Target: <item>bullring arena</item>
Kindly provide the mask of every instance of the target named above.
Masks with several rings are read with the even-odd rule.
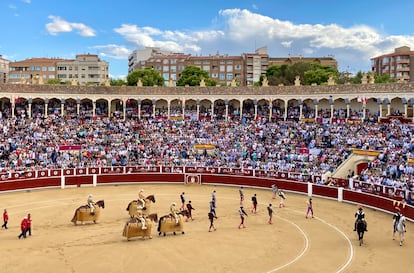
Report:
[[[62,189],[46,189],[9,192],[0,195],[0,203],[8,207],[10,218],[9,229],[0,231],[2,246],[2,272],[24,272],[29,270],[35,272],[130,272],[135,270],[157,272],[392,272],[397,264],[399,268],[409,270],[412,266],[413,223],[409,222],[405,244],[401,248],[396,240],[392,240],[392,215],[371,208],[365,207],[370,230],[365,234],[364,244],[359,246],[353,227],[353,215],[356,210],[356,205],[313,196],[315,219],[305,219],[307,195],[286,191],[286,208],[278,208],[279,200],[271,198],[272,194],[270,188],[245,186],[245,197],[244,205],[248,214],[245,229],[238,229],[239,187],[235,185],[165,183],[126,183],[107,184],[95,187],[91,185],[73,186]],[[195,209],[193,213],[195,220],[184,223],[185,234],[159,236],[154,229],[152,239],[132,238],[129,242],[122,235],[122,229],[129,216],[125,208],[131,200],[135,199],[140,188],[146,193],[155,195],[156,201],[150,209],[160,215],[168,214],[171,201],[180,203],[179,194],[185,192],[187,200],[191,200]],[[76,207],[85,204],[88,193],[93,193],[94,199],[105,199],[105,208],[96,224],[91,222],[76,226],[70,222]],[[209,222],[207,216],[212,190],[217,191],[217,210],[216,231],[208,232]],[[31,213],[33,220],[33,236],[18,240],[19,222],[27,213]],[[275,208],[274,223],[269,226],[266,206],[271,202]],[[259,198],[258,212],[252,215],[250,198],[255,192]]]
[[[414,100],[411,96],[414,86],[410,83],[331,86],[214,87],[210,88],[176,87],[97,87],[0,84],[0,168],[0,209],[7,208],[10,218],[8,228],[0,231],[2,272],[156,272],[391,272],[397,269],[410,273],[412,266],[414,207],[403,202],[403,198],[414,201],[413,179],[412,130]],[[184,222],[184,234],[160,236],[154,227],[151,238],[126,238],[122,236],[123,227],[130,217],[125,207],[137,197],[140,188],[148,195],[154,194],[156,201],[150,208],[160,216],[168,214],[171,201],[180,204],[179,194],[184,191],[195,208],[193,214],[195,221]],[[104,200],[105,204],[96,223],[90,222],[74,225],[71,221],[76,208],[86,204],[87,195],[92,193],[95,201]],[[408,218],[406,238],[402,247],[392,236],[392,215],[397,205]],[[358,203],[363,206],[367,216],[368,230],[361,247],[353,230],[354,218]],[[217,210],[216,231],[208,232],[209,222],[207,215],[213,189],[217,191]],[[32,237],[18,239],[20,220],[30,212],[32,218]],[[239,229],[239,186],[245,187],[246,229]],[[273,182],[287,193],[286,207],[278,208],[279,200],[271,198],[271,186]],[[315,219],[305,219],[307,196],[313,196]],[[268,224],[266,207],[271,202],[275,210],[273,225]],[[252,194],[257,194],[259,204],[257,214],[250,213]],[[306,142],[301,132],[313,133],[314,143]],[[346,161],[360,148],[359,161]],[[256,149],[262,145],[269,150],[259,156]],[[346,176],[348,169],[355,172],[355,176]],[[328,169],[334,171],[331,177],[325,177]],[[352,163],[352,167],[343,167],[342,162]],[[196,135],[199,144],[189,137]]]

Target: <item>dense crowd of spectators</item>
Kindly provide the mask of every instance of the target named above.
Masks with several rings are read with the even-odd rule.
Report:
[[[414,190],[413,177],[414,169],[409,159],[414,157],[413,126],[399,122],[383,123],[360,122],[346,123],[306,123],[292,120],[269,122],[264,118],[257,119],[205,120],[200,121],[155,119],[148,117],[142,120],[111,118],[63,118],[58,115],[52,115],[48,117],[37,117],[30,119],[26,117],[0,117],[0,172],[27,170],[100,166],[120,166],[135,165],[152,166],[157,165],[180,166],[207,166],[286,171],[322,175],[328,171],[332,172],[356,149],[380,151],[379,155],[357,179],[364,181]],[[213,144],[215,149],[207,152],[194,149],[194,144]],[[60,146],[80,145],[82,150],[76,151],[60,150]]]

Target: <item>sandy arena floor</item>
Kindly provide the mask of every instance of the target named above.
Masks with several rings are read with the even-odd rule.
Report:
[[[329,272],[393,272],[397,266],[403,272],[413,272],[414,223],[408,223],[405,244],[401,248],[397,240],[392,240],[392,215],[366,208],[369,232],[365,234],[365,244],[360,247],[356,238],[356,233],[352,231],[356,206],[322,198],[314,197],[315,219],[304,219],[307,196],[287,192],[286,208],[278,208],[278,200],[272,200],[270,190],[245,188],[245,207],[249,213],[245,229],[238,229],[239,221],[238,211],[239,205],[238,187],[195,185],[165,185],[143,184],[137,185],[88,187],[17,192],[0,194],[0,209],[8,208],[10,218],[8,230],[0,230],[0,261],[2,273],[41,272],[65,273],[100,272],[104,273],[143,272],[159,273],[170,272],[212,273],[217,272],[235,273],[306,272],[324,273]],[[138,192],[142,187],[146,195],[155,194],[156,202],[150,208],[160,216],[168,214],[170,202],[180,203],[179,194],[184,191],[187,201],[191,200],[194,207],[194,221],[185,223],[185,234],[159,236],[154,228],[152,239],[132,238],[129,242],[122,235],[123,227],[129,216],[125,209],[128,203],[137,197]],[[93,193],[95,201],[104,199],[106,205],[97,224],[89,223],[76,226],[70,222],[76,208],[85,204],[88,193]],[[218,231],[208,233],[209,223],[207,216],[212,189],[217,190],[217,214],[219,218],[215,222]],[[31,213],[33,220],[32,236],[21,240],[16,237],[20,232],[20,221],[27,213]],[[271,202],[275,209],[274,224],[269,226],[266,207]],[[251,196],[256,192],[259,204],[257,214],[251,214]]]

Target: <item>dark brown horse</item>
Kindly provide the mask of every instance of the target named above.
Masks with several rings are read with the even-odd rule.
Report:
[[[82,222],[87,221],[93,221],[95,224],[97,219],[98,220],[100,213],[100,208],[104,209],[105,208],[105,204],[104,200],[100,200],[94,203],[95,209],[94,214],[90,214],[90,207],[87,205],[80,206],[80,207],[76,209],[73,217],[71,221],[72,222],[76,225],[78,220]]]
[[[148,217],[150,220],[156,223],[158,222],[158,214],[156,213],[151,213],[153,214],[149,214]]]
[[[154,195],[150,195],[145,198],[145,199],[153,203],[155,203],[155,197]],[[136,200],[132,200],[134,201],[131,201],[128,205],[126,209],[126,211],[129,211],[130,209],[131,204],[135,203],[133,202],[138,203],[138,201]]]

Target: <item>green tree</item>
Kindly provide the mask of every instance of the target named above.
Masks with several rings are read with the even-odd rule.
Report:
[[[331,76],[335,79],[337,74],[333,69],[325,68],[320,68],[318,69],[305,71],[304,76],[306,84],[315,84],[319,85],[326,84]]]
[[[269,85],[277,85],[281,84],[286,85],[293,85],[295,82],[297,76],[299,76],[301,83],[305,85],[309,85],[313,83],[320,84],[326,83],[330,76],[337,77],[337,71],[335,68],[328,66],[323,66],[318,63],[308,62],[300,62],[290,65],[277,65],[269,67],[266,72],[266,75],[268,79]]]
[[[388,73],[387,74],[381,75],[375,75],[374,78],[374,82],[377,83],[388,83],[397,82],[397,80],[393,78],[392,79]]]
[[[137,85],[137,84],[140,78],[143,85],[144,86],[153,86],[155,85],[160,86],[164,85],[164,80],[163,78],[158,71],[152,68],[145,68],[143,69],[135,70],[127,75],[127,84],[128,86],[132,86]]]
[[[187,66],[182,72],[179,79],[176,84],[178,86],[183,86],[187,85],[192,86],[200,86],[200,82],[203,78],[206,85],[207,86],[214,86],[217,84],[216,81],[210,79],[209,74],[207,71],[205,71],[198,67],[192,66]]]
[[[127,82],[125,80],[121,79],[112,79],[111,77],[110,84],[112,86],[120,86],[127,85]]]
[[[287,80],[286,76],[286,72],[288,67],[288,65],[276,65],[269,67],[266,71],[266,76],[268,80],[269,85],[271,85],[275,86],[281,84],[285,85],[289,85],[291,83]],[[261,85],[262,83],[262,77],[260,83]]]
[[[56,85],[61,84],[61,80],[59,79],[49,79],[47,82],[47,84],[54,85]]]

